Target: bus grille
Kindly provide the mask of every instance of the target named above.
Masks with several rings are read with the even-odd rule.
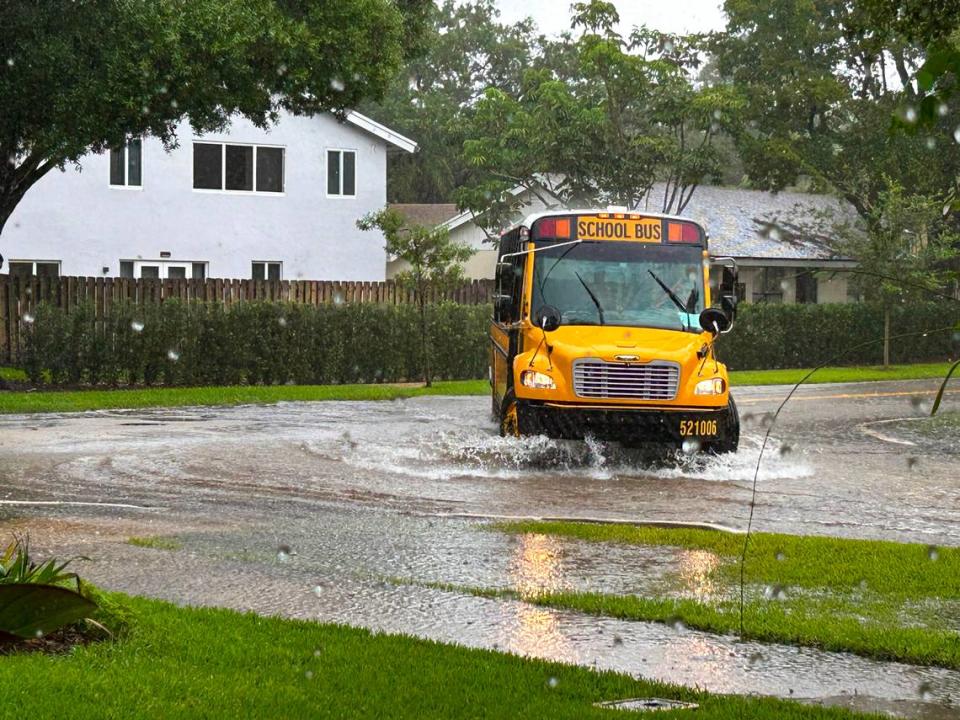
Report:
[[[663,361],[655,361],[640,365],[630,365],[619,363],[610,363],[595,359],[575,360],[573,372],[575,393],[580,397],[589,398],[625,398],[647,400],[672,400],[676,397],[679,383],[679,364]]]

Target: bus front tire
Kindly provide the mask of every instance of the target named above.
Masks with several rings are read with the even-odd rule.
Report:
[[[727,408],[727,423],[726,432],[723,439],[706,445],[704,449],[710,454],[719,455],[733,453],[737,452],[739,446],[740,432],[740,421],[738,409],[732,395],[730,395]]]
[[[499,428],[501,437],[520,437],[520,427],[518,409],[518,402],[516,399],[514,391],[511,389],[506,392],[501,405],[499,416]]]

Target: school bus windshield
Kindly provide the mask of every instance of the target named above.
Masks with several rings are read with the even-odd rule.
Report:
[[[532,309],[534,313],[545,304],[558,308],[564,325],[608,325],[658,328],[699,332],[698,316],[704,306],[702,247],[614,241],[601,241],[540,248],[534,254]]]

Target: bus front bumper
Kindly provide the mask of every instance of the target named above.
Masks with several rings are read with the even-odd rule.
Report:
[[[619,442],[625,445],[665,444],[678,446],[688,439],[703,443],[721,442],[733,433],[736,418],[732,418],[728,407],[669,409],[657,407],[604,407],[530,401],[520,401],[517,408],[520,433],[526,435],[546,435],[552,438],[580,440],[588,436],[601,440]]]

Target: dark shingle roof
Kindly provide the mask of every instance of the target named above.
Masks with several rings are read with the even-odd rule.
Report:
[[[821,216],[826,213],[836,221],[851,221],[856,217],[852,208],[831,196],[786,191],[774,194],[769,192],[731,187],[699,186],[682,214],[703,224],[709,233],[711,255],[788,260],[817,260],[840,259],[831,246],[830,220],[824,222]],[[663,196],[663,186],[655,186],[651,194],[650,211]]]

